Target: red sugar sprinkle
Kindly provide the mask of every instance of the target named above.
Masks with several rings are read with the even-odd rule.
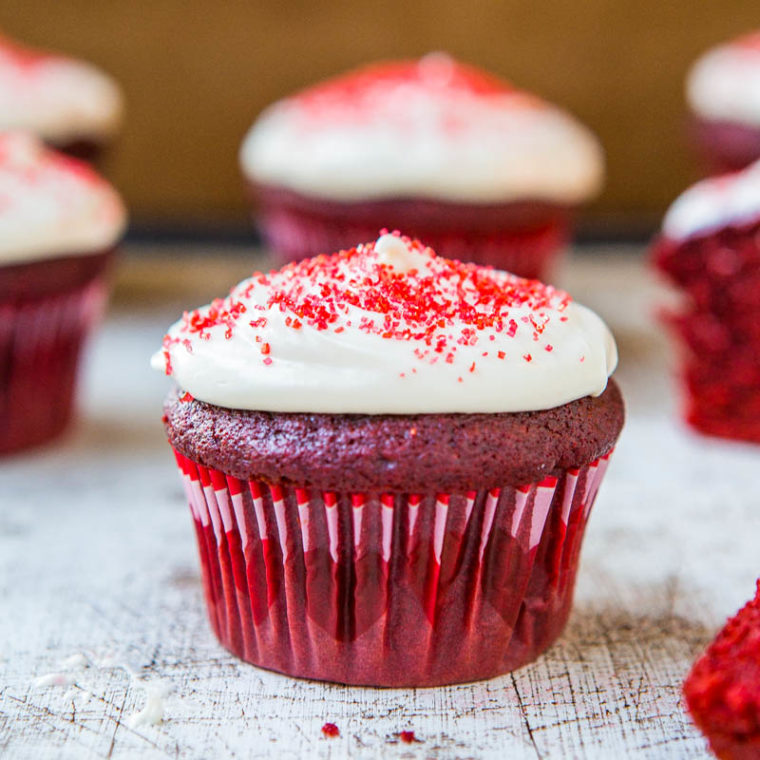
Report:
[[[194,400],[194,398],[189,392],[185,392],[180,398],[179,400],[182,402],[189,402]]]
[[[531,362],[532,360],[532,355],[530,354],[525,354],[524,353],[523,358],[526,362]]]
[[[263,359],[263,363],[268,366],[272,364],[273,363],[271,358],[267,357]]]
[[[321,729],[322,732],[325,737],[332,738],[339,737],[340,733],[339,729],[336,724],[327,722],[323,725]]]
[[[225,338],[230,339],[247,308],[278,311],[284,314],[284,324],[294,330],[306,325],[320,331],[329,329],[341,333],[351,322],[346,318],[357,309],[361,314],[358,330],[384,339],[419,343],[414,352],[419,360],[434,363],[438,354],[443,354],[448,363],[454,363],[457,346],[476,346],[481,339],[495,340],[495,332],[514,338],[518,330],[517,315],[511,316],[512,309],[528,310],[529,316],[518,317],[532,326],[535,341],[545,329],[554,314],[564,311],[570,302],[568,294],[534,280],[527,280],[476,265],[440,258],[417,241],[402,237],[411,254],[420,258],[420,267],[406,271],[398,271],[375,252],[373,242],[331,255],[322,255],[287,265],[282,270],[266,275],[259,273],[232,290],[227,298],[214,300],[210,305],[183,315],[179,329],[190,347],[190,336],[213,340],[217,333],[211,329],[220,327]],[[267,317],[260,316],[247,323],[256,332],[267,328]],[[262,288],[266,288],[253,307],[246,301]],[[260,352],[270,354],[270,343],[264,341]],[[166,351],[180,339],[170,338],[164,346]],[[269,335],[263,333],[252,336],[258,342]],[[499,351],[498,358],[505,359],[505,352]]]
[[[547,344],[545,347],[545,349],[547,352],[551,352],[553,350],[553,346],[551,344]]]
[[[418,741],[415,736],[415,731],[401,731],[398,735],[400,740],[405,743],[409,744],[414,743]]]
[[[470,373],[474,373],[476,368],[476,363],[473,361],[472,365],[470,366],[469,371]]]

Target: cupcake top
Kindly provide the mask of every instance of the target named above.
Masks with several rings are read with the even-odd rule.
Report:
[[[67,157],[45,147],[38,138],[26,133],[8,132],[0,134],[0,263],[6,264],[68,255],[98,253],[113,246],[123,232],[126,222],[126,211],[117,193],[86,164]]]
[[[725,226],[750,224],[760,218],[760,160],[741,171],[700,181],[681,194],[668,209],[663,222],[663,235],[672,240],[681,240],[708,235]]]
[[[100,141],[111,136],[120,126],[123,105],[120,90],[114,81],[100,70],[88,63],[23,47],[0,34],[0,130],[27,130],[56,145],[91,139]]]
[[[616,344],[600,317],[552,287],[503,272],[437,257],[432,250],[397,234],[384,234],[374,243],[288,265],[270,274],[257,274],[235,286],[227,297],[185,314],[170,330],[151,364],[175,378],[181,388],[195,398],[225,408],[281,412],[389,414],[528,411],[550,409],[576,399],[602,394],[617,363]]]
[[[416,61],[375,64],[336,78],[271,105],[254,124],[242,144],[241,161],[244,172],[254,182],[282,187],[306,195],[338,201],[408,197],[479,203],[499,203],[530,199],[572,206],[598,193],[603,177],[603,152],[594,135],[566,112],[477,69],[461,64],[438,52]]]
[[[750,126],[760,127],[760,30],[713,48],[700,57],[691,68],[687,80],[687,100],[694,113],[707,120],[738,122]]]

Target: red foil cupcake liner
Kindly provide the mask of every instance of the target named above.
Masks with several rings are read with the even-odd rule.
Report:
[[[80,352],[90,328],[99,320],[104,308],[108,290],[105,278],[99,278],[68,292],[0,303],[0,454],[47,441],[62,432],[70,418]]]
[[[612,452],[586,465],[529,485],[456,494],[342,493],[240,480],[192,461],[175,450],[197,534],[204,589],[212,627],[223,646],[250,663],[294,676],[352,684],[387,686],[428,686],[477,680],[508,672],[535,659],[561,633],[570,610],[579,553],[588,516]]]
[[[549,279],[554,265],[570,239],[571,213],[567,208],[540,203],[524,202],[482,207],[459,203],[441,203],[419,200],[371,201],[345,204],[304,198],[296,194],[253,185],[248,192],[259,207],[259,226],[279,264],[350,248],[361,242],[376,239],[381,229],[398,229],[430,246],[441,256],[491,266],[531,279]]]

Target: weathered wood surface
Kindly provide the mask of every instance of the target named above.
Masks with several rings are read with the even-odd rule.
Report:
[[[296,681],[245,665],[226,653],[215,641],[206,622],[191,524],[157,417],[166,381],[148,371],[147,360],[174,312],[114,310],[94,345],[85,381],[82,418],[73,434],[59,445],[0,462],[0,755],[5,758],[187,758],[258,757],[707,758],[705,743],[683,713],[679,684],[693,659],[718,625],[751,594],[758,567],[758,448],[696,438],[677,423],[665,339],[651,320],[654,289],[636,261],[621,257],[581,257],[565,281],[580,299],[601,310],[615,329],[623,357],[618,376],[628,399],[629,420],[596,505],[587,535],[573,616],[562,640],[536,663],[510,675],[484,683],[423,690],[375,690]],[[152,706],[163,703],[163,722],[154,726],[142,711],[149,696]],[[320,729],[327,720],[340,727],[340,738],[324,738]],[[397,734],[412,729],[419,741],[407,745]]]

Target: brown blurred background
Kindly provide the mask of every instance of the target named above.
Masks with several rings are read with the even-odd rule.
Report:
[[[317,2],[274,0],[212,2],[208,0],[0,0],[0,29],[22,41],[88,59],[107,69],[122,83],[128,102],[127,122],[107,172],[126,196],[138,225],[242,224],[246,218],[245,201],[237,164],[238,144],[255,116],[267,103],[317,80],[371,59],[418,56],[432,50],[445,50],[462,59],[484,67],[571,110],[598,133],[607,149],[609,178],[604,195],[586,212],[586,228],[618,235],[645,230],[652,225],[670,200],[697,175],[684,136],[683,77],[691,60],[710,45],[760,25],[759,0],[640,0],[468,0],[422,0],[373,4],[344,0]]]

